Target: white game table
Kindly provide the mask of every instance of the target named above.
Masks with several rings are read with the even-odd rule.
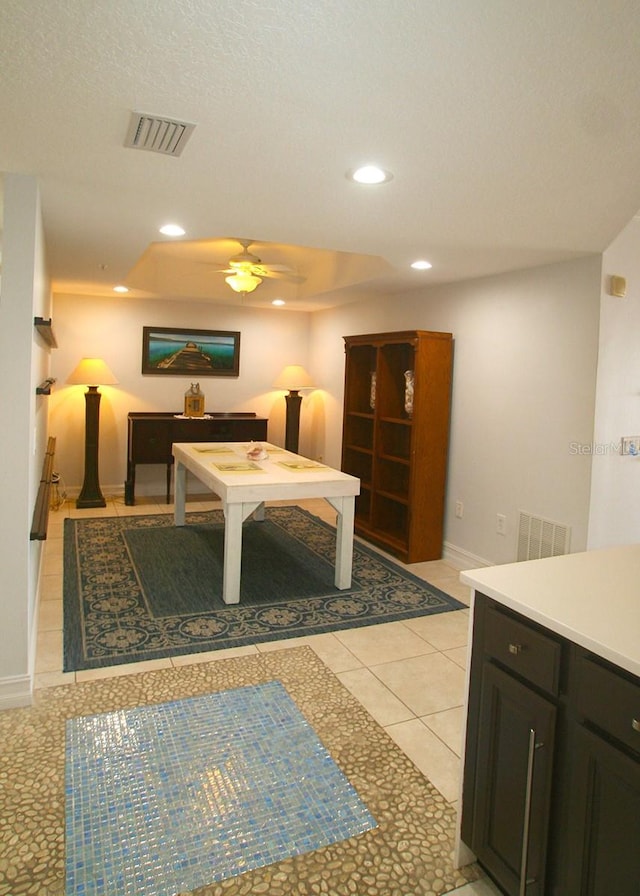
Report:
[[[320,497],[326,499],[337,512],[335,586],[342,591],[351,586],[355,497],[360,491],[360,479],[267,443],[260,443],[268,453],[267,459],[252,461],[247,458],[247,450],[253,446],[246,442],[216,443],[173,443],[172,450],[175,461],[175,526],[185,526],[186,477],[187,469],[222,500],[225,520],[223,583],[223,599],[226,604],[239,604],[243,521],[253,513],[255,519],[264,519],[264,501],[281,500]]]

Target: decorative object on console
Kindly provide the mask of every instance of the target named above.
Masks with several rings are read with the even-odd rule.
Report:
[[[204,417],[205,398],[200,389],[199,383],[192,383],[186,392],[184,398],[184,415],[187,417]]]
[[[143,327],[142,374],[190,376],[239,376],[240,332],[232,331],[154,327]]]
[[[285,396],[286,408],[285,446],[286,450],[298,453],[300,408],[302,398],[299,393],[302,389],[313,389],[311,377],[301,365],[289,365],[282,370],[273,385],[275,389],[288,390],[288,394]]]
[[[85,402],[85,457],[84,480],[80,494],[76,502],[78,508],[106,507],[106,502],[100,488],[98,470],[99,428],[99,414],[101,395],[97,388],[101,385],[115,385],[118,381],[102,358],[83,358],[66,381],[70,384],[86,385]]]

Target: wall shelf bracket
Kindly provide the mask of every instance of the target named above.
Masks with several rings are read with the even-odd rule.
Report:
[[[57,348],[57,343],[52,328],[52,323],[51,319],[46,319],[36,316],[34,319],[34,326],[38,333],[49,346],[53,348]]]
[[[56,378],[46,378],[40,385],[36,387],[36,395],[51,395],[51,386],[56,382]]]

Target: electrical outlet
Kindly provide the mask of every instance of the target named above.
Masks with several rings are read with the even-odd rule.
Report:
[[[506,524],[507,522],[505,514],[498,513],[497,516],[496,532],[502,535],[506,535]]]
[[[621,454],[624,455],[640,456],[640,436],[633,436],[631,437],[622,437],[621,442]]]
[[[460,519],[463,518],[464,512],[464,503],[460,500],[455,501],[455,516]]]

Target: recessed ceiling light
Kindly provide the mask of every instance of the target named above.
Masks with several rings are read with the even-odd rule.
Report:
[[[272,301],[272,305],[277,306],[283,306],[286,304],[284,299],[280,298],[277,298]]]
[[[361,184],[374,185],[390,181],[394,177],[391,173],[375,165],[365,165],[349,172],[347,176],[354,181]]]
[[[113,291],[120,293],[126,293],[129,291],[127,287],[123,285],[115,285],[117,286],[113,287]]]
[[[168,236],[172,236],[176,237],[185,235],[186,231],[179,225],[170,223],[163,226],[159,229],[161,233]]]
[[[412,268],[418,270],[427,270],[432,268],[432,264],[425,260],[415,260],[411,265]]]

